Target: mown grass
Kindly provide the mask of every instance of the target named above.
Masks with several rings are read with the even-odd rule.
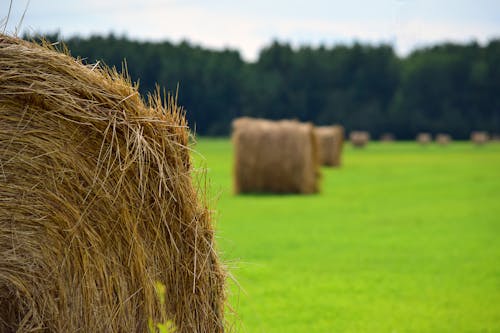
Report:
[[[371,144],[365,149],[356,150],[346,145],[343,168],[323,170],[322,194],[308,196],[234,195],[232,191],[232,148],[229,139],[210,139],[202,138],[195,148],[204,158],[197,157],[197,165],[206,164],[212,192],[218,198],[211,204],[216,211],[219,248],[241,287],[232,284],[230,302],[238,314],[234,327],[237,332],[500,332],[500,143],[477,148],[469,143],[455,143],[447,147],[432,146],[422,147],[414,143]]]

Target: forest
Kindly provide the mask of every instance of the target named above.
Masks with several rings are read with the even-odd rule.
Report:
[[[138,82],[141,93],[154,92],[157,86],[171,93],[178,93],[179,103],[184,106],[189,123],[199,136],[227,136],[230,132],[232,119],[241,116],[262,117],[272,119],[292,118],[312,122],[318,125],[341,124],[348,130],[367,130],[375,139],[383,133],[393,133],[397,139],[413,139],[418,132],[447,132],[457,139],[467,139],[471,131],[482,130],[500,134],[500,38],[483,45],[473,42],[466,44],[445,43],[415,50],[404,58],[398,57],[391,45],[368,45],[360,44],[294,48],[289,43],[275,41],[262,49],[255,63],[245,61],[237,50],[211,50],[183,41],[178,43],[138,41],[116,35],[81,37],[75,36],[61,40],[58,34],[43,36],[51,42],[62,41],[73,57],[79,57],[89,64],[100,62],[122,71],[125,65],[132,80]],[[40,37],[24,36],[29,39]]]

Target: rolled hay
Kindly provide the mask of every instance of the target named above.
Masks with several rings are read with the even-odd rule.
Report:
[[[115,71],[86,66],[65,54],[12,37],[0,35],[0,332],[148,332],[148,319],[158,322],[172,320],[178,332],[222,332],[225,274],[214,250],[214,232],[209,212],[193,183],[188,144],[188,130],[182,110],[173,98],[163,101],[157,95],[145,103],[132,85]],[[157,280],[165,285],[165,301],[163,307],[154,292]]]
[[[440,133],[436,135],[436,142],[440,145],[445,146],[451,143],[452,139],[450,135],[448,134]]]
[[[370,135],[368,132],[364,131],[352,131],[350,134],[350,138],[351,144],[355,147],[361,148],[365,146],[370,140]]]
[[[427,145],[431,143],[432,141],[432,135],[429,133],[419,133],[416,138],[416,140],[419,144],[423,145]]]
[[[315,134],[317,138],[318,144],[318,151],[320,163],[321,165],[337,167],[341,165],[341,158],[344,139],[344,127],[337,125],[333,126],[323,126],[315,128]]]
[[[380,137],[380,141],[383,142],[387,143],[394,142],[395,140],[395,136],[391,133],[383,133]]]
[[[473,143],[477,145],[483,145],[487,143],[490,139],[489,135],[487,132],[481,131],[475,131],[471,133],[471,137],[470,138]]]
[[[240,118],[233,121],[233,128],[232,139],[235,153],[234,162],[234,187],[236,193],[297,193],[308,194],[318,192],[320,174],[319,165],[318,146],[312,124],[289,120],[275,121],[247,118]]]

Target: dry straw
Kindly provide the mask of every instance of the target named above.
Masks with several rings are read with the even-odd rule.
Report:
[[[312,125],[289,120],[284,120],[275,122],[261,119],[239,118],[233,122],[233,143],[235,152],[234,173],[235,193],[261,193],[265,192],[272,193],[314,193],[318,191],[319,173],[319,164],[317,142]]]
[[[337,125],[335,126],[323,126],[315,128],[315,132],[318,142],[320,161],[321,164],[327,166],[341,166],[341,158],[344,139],[344,127]]]
[[[359,148],[363,147],[368,143],[370,139],[370,135],[368,132],[364,131],[352,131],[350,134],[350,140],[352,145]]]
[[[425,133],[419,133],[416,138],[416,140],[419,144],[423,145],[427,145],[431,143],[432,141],[432,137],[430,133]]]
[[[224,273],[214,248],[214,232],[208,211],[193,183],[188,144],[188,132],[182,111],[173,98],[163,102],[157,95],[144,104],[135,87],[114,71],[85,66],[69,56],[16,38],[0,35],[0,332],[146,332],[148,318],[160,323],[171,318],[179,332],[223,332]],[[154,291],[156,280],[166,285],[166,309],[161,308]]]
[[[436,135],[436,141],[439,145],[444,146],[445,146],[451,143],[452,139],[450,135],[448,134],[440,133]]]
[[[471,140],[474,144],[479,145],[483,145],[489,142],[490,140],[490,138],[487,132],[481,131],[475,131],[471,133]]]

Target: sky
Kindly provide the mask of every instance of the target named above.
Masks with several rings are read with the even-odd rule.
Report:
[[[500,37],[500,0],[375,0],[371,1],[349,0],[251,0],[105,0],[72,1],[68,0],[20,0],[0,0],[0,17],[4,19],[0,27],[8,33],[23,32],[35,32],[50,33],[58,31],[65,37],[76,35],[84,36],[113,33],[135,39],[156,41],[167,40],[174,42],[187,40],[194,44],[215,49],[231,48],[239,50],[245,60],[254,61],[258,56],[260,50],[275,40],[291,43],[294,47],[345,44],[360,42],[373,44],[390,43],[400,56],[405,56],[416,48],[447,41],[465,43],[473,40],[483,44],[491,39]]]

